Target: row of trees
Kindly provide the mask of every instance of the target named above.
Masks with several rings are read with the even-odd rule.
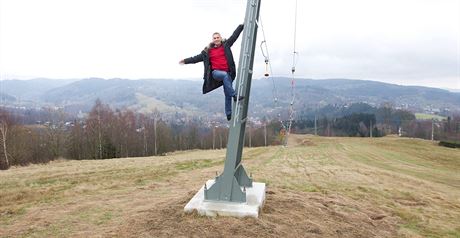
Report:
[[[41,113],[19,115],[0,108],[0,169],[6,169],[13,165],[26,165],[30,163],[43,163],[61,157],[80,160],[85,159],[100,159],[141,156],[162,155],[172,151],[196,149],[218,149],[227,147],[228,128],[217,123],[204,122],[197,119],[180,123],[176,121],[164,121],[158,112],[147,115],[138,113],[128,110],[113,110],[107,105],[98,100],[85,119],[68,121],[70,117],[61,111],[48,109]],[[460,140],[460,117],[450,117],[444,121],[426,121],[416,120],[412,113],[387,107],[375,108],[360,104],[348,108],[349,114],[338,117],[330,117],[326,115],[315,117],[307,117],[293,122],[291,133],[303,133],[316,134],[322,136],[359,136],[364,137],[371,136],[376,137],[388,134],[398,134],[405,136],[439,140],[447,139],[456,141]],[[278,144],[283,141],[285,132],[281,124],[275,120],[258,127],[248,124],[246,131],[245,146],[260,146]],[[40,123],[30,123],[33,115],[40,119]],[[359,112],[363,107],[367,112]]]
[[[321,118],[305,119],[294,121],[292,130],[296,133],[306,133],[315,134],[323,136],[344,136],[377,137],[392,134],[397,134],[402,136],[426,139],[443,140],[460,141],[460,116],[455,116],[449,117],[445,120],[417,120],[414,114],[404,110],[394,109],[390,107],[383,107],[372,109],[373,113],[353,113],[340,117],[331,118],[323,115]]]
[[[49,146],[49,134],[44,131],[32,126],[24,126],[17,123],[17,118],[12,115],[5,110],[0,109],[0,141],[1,145],[0,162],[0,169],[7,169],[12,165],[25,165],[31,163],[38,163],[47,162],[54,157],[53,156]]]
[[[176,123],[163,121],[158,114],[147,115],[136,113],[130,110],[120,111],[121,110],[114,111],[99,101],[97,101],[86,120],[81,122],[75,122],[66,136],[66,146],[68,158],[75,159],[98,159],[141,156],[160,155],[173,151],[180,150],[203,149],[216,149],[225,148],[227,144],[228,132],[228,128],[211,124],[205,125],[200,121],[190,121],[183,123]],[[276,143],[276,130],[275,125],[270,124],[267,131],[265,128],[253,128],[250,124],[247,128],[246,141],[246,146],[262,146],[268,144]]]
[[[445,120],[440,121],[438,120],[417,120],[404,122],[401,127],[398,133],[402,136],[417,138],[437,140],[454,141],[458,143],[460,142],[460,115],[455,117],[449,117]]]
[[[294,127],[299,133],[312,133],[324,136],[359,136],[361,137],[372,136],[376,137],[397,133],[400,127],[406,122],[415,121],[417,117],[412,113],[404,110],[394,109],[386,105],[376,108],[364,103],[358,103],[345,107],[339,107],[331,105],[327,106],[316,111],[317,115],[305,112],[301,114],[303,119],[295,122]]]
[[[374,114],[361,113],[353,113],[353,114],[338,118],[330,119],[329,120],[326,116],[319,119],[308,120],[310,119],[294,121],[293,126],[293,131],[296,133],[303,133],[314,134],[322,136],[358,136],[362,137],[371,136],[381,136],[385,133],[377,127],[376,123],[376,119]]]
[[[218,149],[227,147],[228,128],[217,123],[213,124],[195,120],[180,123],[168,122],[161,119],[159,112],[148,115],[136,113],[130,110],[113,110],[107,105],[98,100],[85,120],[74,120],[70,123],[65,121],[64,113],[51,113],[46,123],[38,125],[24,125],[19,122],[23,121],[19,116],[13,116],[5,110],[0,110],[0,125],[2,152],[0,156],[0,169],[6,169],[13,165],[25,165],[29,163],[42,163],[61,157],[80,160],[85,159],[100,159],[157,155],[161,155],[178,150],[205,149]],[[255,128],[250,124],[246,127],[245,146],[263,146],[269,144],[277,143],[277,125],[270,123],[264,127]]]

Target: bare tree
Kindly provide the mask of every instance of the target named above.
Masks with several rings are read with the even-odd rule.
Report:
[[[1,119],[0,120],[0,128],[1,138],[0,138],[2,146],[2,150],[4,157],[3,156],[4,161],[2,163],[5,165],[0,165],[0,169],[8,169],[9,167],[8,155],[6,143],[7,138],[8,126],[7,122],[5,120]]]
[[[47,119],[47,123],[45,123],[46,129],[46,139],[50,146],[52,156],[54,157],[63,156],[63,143],[65,136],[65,112],[61,109],[57,109],[47,108],[46,111]]]
[[[140,114],[139,117],[139,128],[137,129],[139,133],[142,133],[142,156],[147,156],[148,152],[148,146],[147,139],[148,129],[147,125],[148,123],[147,119],[144,114]]]
[[[76,120],[74,120],[73,125],[69,133],[67,140],[67,156],[72,159],[76,159],[79,160],[83,159],[87,155],[87,151],[86,147],[84,143],[86,142],[84,135],[84,129],[85,125],[82,125],[85,123],[82,123]]]
[[[2,150],[3,160],[2,162],[0,159],[0,169],[7,169],[10,167],[10,163],[8,157],[7,144],[8,130],[12,123],[12,120],[10,116],[6,110],[0,109],[0,141]]]
[[[136,146],[137,145],[139,145],[139,141],[137,140],[136,131],[136,117],[133,111],[129,110],[127,110],[123,113],[122,122],[123,120],[124,132],[123,137],[125,142],[126,152],[125,156],[127,157],[135,155],[135,151],[137,151]]]
[[[157,139],[158,135],[157,130],[157,125],[158,119],[159,119],[161,115],[157,108],[155,108],[152,114],[153,119],[153,123],[154,129],[153,127],[154,139],[154,155],[157,155],[158,149],[158,144],[159,140]]]
[[[93,149],[93,159],[102,159],[111,158],[115,156],[116,150],[112,143],[110,139],[110,132],[115,130],[112,129],[113,125],[114,117],[113,112],[108,105],[103,104],[98,98],[95,105],[91,111],[90,111],[88,119],[86,120],[88,131],[88,140],[90,144]]]

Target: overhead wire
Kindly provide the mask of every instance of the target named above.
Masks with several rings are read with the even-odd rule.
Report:
[[[291,98],[290,107],[289,118],[289,122],[287,130],[287,135],[285,141],[285,145],[287,145],[287,141],[291,131],[292,122],[294,118],[295,111],[294,107],[295,95],[295,73],[296,69],[298,52],[296,50],[297,27],[297,11],[298,1],[296,0],[295,3],[295,7],[294,26],[293,47],[293,56],[292,61],[291,76]]]
[[[289,135],[291,131],[292,123],[294,119],[295,109],[294,111],[295,93],[295,75],[296,67],[298,59],[298,53],[296,49],[297,27],[297,11],[298,5],[296,0],[295,5],[294,31],[293,42],[293,53],[291,73],[291,98],[289,108],[289,118],[287,123],[283,121],[279,112],[278,113],[278,119],[283,128],[285,132],[284,145],[286,146]],[[278,94],[274,77],[269,75],[273,75],[271,62],[270,59],[268,47],[262,20],[262,18],[260,15],[260,22],[257,22],[261,29],[262,30],[263,40],[260,45],[261,50],[263,55],[266,66],[266,71],[264,76],[272,80],[273,87],[272,92],[274,104],[274,108],[278,107]],[[271,72],[268,75],[268,69]],[[265,47],[265,52],[264,49],[264,45]]]
[[[260,45],[261,50],[266,66],[266,71],[264,75],[267,78],[271,79],[272,83],[272,92],[274,108],[278,108],[278,91],[276,85],[275,80],[273,76],[273,70],[271,63],[270,58],[267,41],[266,42],[266,37],[263,25],[262,16],[261,14],[259,17],[260,21],[257,22],[258,26],[259,25],[262,32],[263,40]],[[281,117],[281,114],[278,112],[277,114],[278,120],[285,131],[287,131],[287,129]],[[268,74],[267,69],[270,73]],[[265,47],[265,52],[264,50]]]

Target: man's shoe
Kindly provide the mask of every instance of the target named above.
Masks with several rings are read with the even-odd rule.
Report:
[[[241,101],[246,97],[243,96],[239,96],[238,101]],[[235,96],[237,95],[233,96],[234,103],[235,102],[237,101],[237,96]]]
[[[232,120],[231,119],[231,113],[230,115],[226,115],[228,121]]]

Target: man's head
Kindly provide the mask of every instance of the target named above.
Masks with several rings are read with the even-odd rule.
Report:
[[[215,46],[220,46],[222,42],[222,39],[220,33],[216,32],[214,34],[213,32],[212,38],[212,42],[213,42]]]

